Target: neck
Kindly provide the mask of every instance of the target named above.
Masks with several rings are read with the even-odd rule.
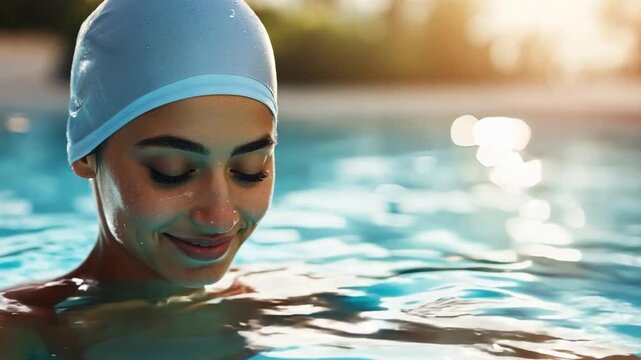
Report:
[[[70,273],[62,277],[66,279],[76,278],[93,282],[99,286],[116,286],[124,284],[138,284],[143,288],[148,284],[155,287],[159,287],[177,294],[186,294],[199,292],[203,288],[186,288],[178,286],[166,280],[125,248],[123,244],[116,240],[109,230],[104,213],[100,205],[99,193],[94,185],[94,193],[97,201],[100,227],[98,238],[94,247],[82,264]]]
[[[139,260],[134,258],[124,246],[112,238],[106,236],[102,230],[95,246],[81,265],[71,272],[63,277],[67,279],[75,278],[91,283],[100,288],[111,289],[127,288],[132,291],[139,290],[139,295],[146,297],[147,295],[155,297],[159,296],[184,295],[195,294],[201,292],[203,288],[184,288],[167,281]]]

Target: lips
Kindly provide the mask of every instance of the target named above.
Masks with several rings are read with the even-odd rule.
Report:
[[[223,257],[230,248],[234,235],[227,235],[211,237],[205,236],[195,236],[197,237],[176,235],[165,233],[163,235],[168,239],[184,254],[191,258],[202,261],[213,261]]]

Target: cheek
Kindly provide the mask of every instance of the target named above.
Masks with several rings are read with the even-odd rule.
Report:
[[[161,192],[149,185],[147,179],[139,174],[128,172],[129,176],[105,176],[101,178],[101,197],[103,209],[108,226],[117,237],[122,239],[127,234],[144,230],[156,228],[174,217],[185,201],[190,201],[191,194],[186,191],[170,195]]]
[[[273,180],[270,179],[253,188],[247,189],[241,189],[239,195],[239,203],[244,213],[251,217],[253,222],[258,222],[264,217],[270,205],[273,191]]]
[[[272,154],[263,166],[270,174],[265,180],[250,187],[239,187],[236,194],[235,201],[239,210],[254,223],[258,223],[265,215],[271,203],[275,178],[275,158]]]

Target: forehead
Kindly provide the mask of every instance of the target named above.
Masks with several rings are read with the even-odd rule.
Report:
[[[273,135],[275,131],[275,123],[272,114],[266,106],[256,100],[244,97],[234,96],[211,95],[189,98],[170,103],[141,115],[113,135],[116,141],[137,142],[143,139],[163,135],[170,135],[184,137],[213,147],[229,145],[231,146],[256,139],[266,135]]]

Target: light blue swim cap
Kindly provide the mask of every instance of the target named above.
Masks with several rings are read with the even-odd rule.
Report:
[[[105,140],[130,121],[150,110],[174,101],[202,95],[236,95],[254,99],[266,105],[277,119],[277,83],[273,52],[267,32],[258,18],[243,0],[105,0],[83,23],[78,34],[71,72],[69,112],[67,127],[68,161],[72,163],[90,153]]]

